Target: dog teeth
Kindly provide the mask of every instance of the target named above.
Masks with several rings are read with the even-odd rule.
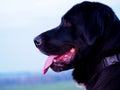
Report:
[[[67,55],[64,56],[65,58],[69,56]]]
[[[57,62],[54,58],[53,62]]]
[[[69,51],[72,53],[76,52],[75,51],[75,49],[73,48]]]

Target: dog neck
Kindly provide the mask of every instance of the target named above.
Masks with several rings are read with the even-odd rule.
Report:
[[[100,63],[99,63],[97,67],[97,71],[100,71],[106,68],[107,67],[108,67],[118,62],[120,62],[120,54],[115,54],[115,55],[103,58]]]

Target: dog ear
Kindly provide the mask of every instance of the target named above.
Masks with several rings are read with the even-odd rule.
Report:
[[[86,31],[85,29],[85,38],[88,44],[91,45],[98,39],[96,38],[98,38],[103,35],[104,29],[108,28],[106,27],[111,27],[108,25],[112,25],[111,24],[114,20],[115,15],[114,14],[114,13],[111,8],[107,8],[109,7],[105,8],[100,8],[98,9],[93,13],[91,15],[88,22],[87,21],[87,25],[85,27]]]
[[[101,15],[99,11],[97,11],[93,13],[90,17],[85,29],[86,29],[85,32],[86,30],[85,34],[85,38],[88,44],[91,45],[93,44],[100,35],[102,35],[102,34],[104,27],[104,19]]]

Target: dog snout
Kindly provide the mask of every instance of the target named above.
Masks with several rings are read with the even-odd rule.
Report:
[[[36,36],[38,37],[35,37],[34,42],[36,46],[40,46],[42,44],[42,40],[40,36]]]

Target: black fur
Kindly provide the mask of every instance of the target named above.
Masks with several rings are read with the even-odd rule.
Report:
[[[73,78],[79,83],[85,83],[88,90],[120,90],[120,63],[117,63],[108,67],[101,71],[97,71],[96,68],[97,66],[101,61],[105,57],[120,53],[120,22],[119,20],[111,8],[103,4],[96,2],[88,2],[86,1],[84,2],[76,5],[72,8],[62,17],[61,24],[56,28],[43,33],[36,38],[35,41],[36,46],[45,54],[48,55],[56,54],[59,55],[64,53],[69,50],[73,47],[76,48],[76,55],[69,65],[66,65],[66,66],[65,70],[73,68]],[[53,69],[54,71],[54,67],[52,67]]]

